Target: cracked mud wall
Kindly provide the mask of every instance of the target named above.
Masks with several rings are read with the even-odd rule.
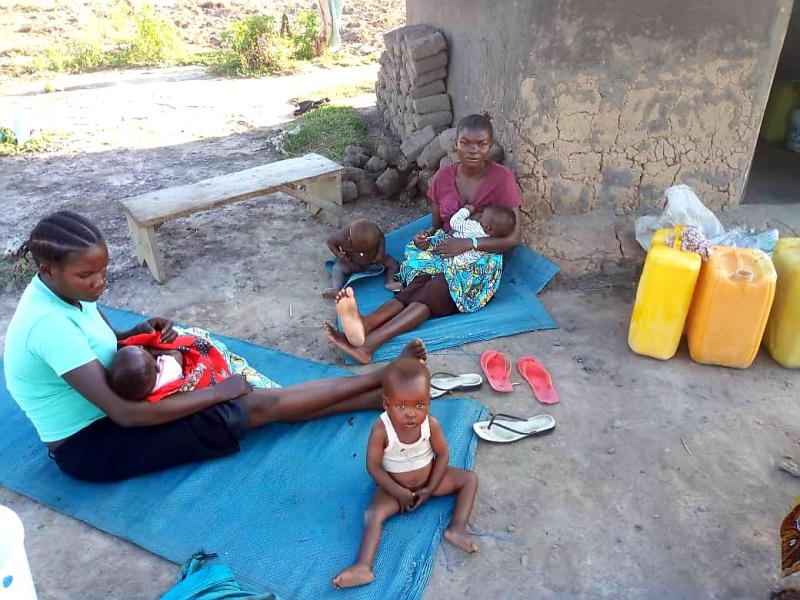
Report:
[[[646,212],[661,206],[664,188],[676,183],[690,184],[708,206],[718,210],[740,202],[773,75],[791,11],[792,0],[609,0],[532,0],[525,2],[478,0],[407,0],[408,23],[430,23],[445,31],[451,52],[448,85],[456,118],[472,112],[489,111],[521,185],[528,230],[545,219],[599,212],[612,217]]]

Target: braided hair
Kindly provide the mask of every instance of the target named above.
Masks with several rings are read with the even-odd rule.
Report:
[[[471,114],[460,119],[457,125],[457,131],[458,135],[462,134],[463,130],[468,129],[472,130],[485,131],[489,134],[489,140],[493,141],[493,127],[491,122],[491,118],[487,112],[483,114]]]
[[[96,226],[83,216],[70,211],[58,211],[47,216],[40,220],[30,234],[29,239],[22,244],[16,254],[21,257],[29,252],[38,266],[44,263],[62,264],[71,253],[85,249],[104,241],[102,234]]]

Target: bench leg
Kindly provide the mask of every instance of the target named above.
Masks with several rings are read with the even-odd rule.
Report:
[[[156,242],[154,234],[156,227],[142,227],[135,223],[130,216],[126,216],[130,233],[134,246],[135,254],[140,265],[147,264],[154,279],[160,283],[166,282],[166,276],[162,256]]]
[[[337,227],[341,226],[342,218],[341,173],[338,172],[330,175],[318,177],[308,181],[306,184],[306,192],[309,198],[309,210],[313,216],[322,211],[322,218],[327,222]],[[322,209],[313,203],[314,198],[318,198],[325,201],[326,205],[334,204],[338,210],[324,208]]]

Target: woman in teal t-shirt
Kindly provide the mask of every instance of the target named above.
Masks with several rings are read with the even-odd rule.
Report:
[[[95,304],[105,288],[109,258],[106,244],[100,230],[83,216],[62,210],[40,220],[22,249],[32,255],[39,271],[24,292],[6,333],[4,356],[6,384],[13,398],[26,413],[61,470],[74,478],[98,482],[116,481],[190,462],[234,454],[247,430],[275,421],[300,421],[347,411],[381,408],[383,367],[365,375],[319,380],[285,388],[253,390],[240,375],[234,375],[214,387],[173,395],[158,403],[130,402],[115,394],[107,382],[106,371],[117,348],[117,340],[136,333],[160,331],[165,342],[176,337],[170,320],[152,318],[127,331],[114,331]],[[402,354],[425,360],[425,348],[419,339],[405,347]]]

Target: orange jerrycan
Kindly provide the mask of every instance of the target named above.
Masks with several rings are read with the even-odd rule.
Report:
[[[673,247],[662,244],[667,234],[659,231],[654,238],[647,255],[638,287],[630,323],[628,342],[631,349],[636,353],[663,360],[671,358],[677,351],[702,261],[698,253],[680,251],[682,226],[677,226]]]
[[[764,337],[764,344],[775,361],[786,368],[800,368],[800,238],[784,238],[777,241],[772,260],[777,273],[777,281],[774,301]]]
[[[701,270],[687,323],[687,335],[690,355],[696,362],[737,368],[748,368],[755,358],[764,332],[775,292],[776,273],[771,260],[763,251],[755,249],[713,246],[709,250],[710,256]]]

